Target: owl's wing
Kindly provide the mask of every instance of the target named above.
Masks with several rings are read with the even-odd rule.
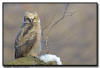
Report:
[[[28,53],[31,48],[32,48],[33,44],[36,39],[36,33],[31,30],[33,26],[31,25],[24,25],[24,23],[20,30],[15,40],[15,58],[22,56],[23,54]]]

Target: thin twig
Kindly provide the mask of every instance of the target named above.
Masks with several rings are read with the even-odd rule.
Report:
[[[50,26],[46,26],[43,28],[43,32],[46,28],[50,29],[52,28],[50,27],[53,27],[55,25],[65,17],[66,11],[68,8],[69,4],[66,4],[64,12],[61,18],[59,19],[55,22],[53,22]],[[50,28],[48,28],[48,27],[49,27]]]
[[[68,8],[69,4],[66,4],[64,12],[61,18],[59,19],[55,22],[51,23],[51,24],[48,28],[47,30],[46,41],[45,39],[46,43],[46,53],[49,53],[48,44],[48,37],[51,30],[54,26],[58,23],[65,17],[66,11]],[[46,29],[47,27],[43,28]]]

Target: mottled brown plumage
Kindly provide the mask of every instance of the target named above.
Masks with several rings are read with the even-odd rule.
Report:
[[[15,58],[17,58],[25,56],[37,56],[39,53],[41,49],[41,32],[40,21],[38,16],[36,12],[32,13],[28,12],[26,12],[24,18],[24,22],[23,22],[19,31],[15,40]]]

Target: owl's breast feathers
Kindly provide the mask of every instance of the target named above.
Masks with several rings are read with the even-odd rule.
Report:
[[[29,52],[29,51],[32,47],[37,38],[37,35],[34,29],[33,31],[34,28],[34,25],[32,24],[23,24],[21,27],[21,28],[15,40],[15,52],[18,52],[18,54],[17,56],[20,55],[18,56],[25,54]],[[17,58],[16,55],[15,54],[15,58]],[[16,53],[16,54],[17,54],[17,53]]]

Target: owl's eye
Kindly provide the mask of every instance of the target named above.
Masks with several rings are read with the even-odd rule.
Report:
[[[31,23],[32,21],[32,20],[26,17],[24,17],[24,23],[26,20],[26,23]]]
[[[32,22],[31,19],[27,18],[27,20],[31,23]]]

